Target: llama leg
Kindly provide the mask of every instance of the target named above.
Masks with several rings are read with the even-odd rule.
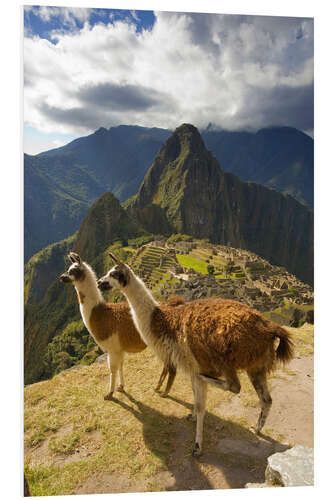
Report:
[[[196,421],[196,407],[195,403],[196,399],[196,393],[197,389],[196,380],[196,376],[193,374],[191,374],[191,380],[192,388],[194,396],[194,402],[193,409],[192,413],[188,414],[186,418],[190,421]]]
[[[168,375],[169,373],[167,383],[165,390],[161,395],[161,397],[166,397],[168,394],[173,384],[176,374],[176,369],[173,365],[169,364],[167,369]]]
[[[236,370],[233,368],[229,368],[224,371],[227,386],[226,390],[228,390],[236,394],[240,393],[241,386]]]
[[[157,392],[159,391],[161,387],[168,372],[167,364],[165,364],[161,373],[160,378],[156,387],[155,390]]]
[[[124,392],[124,378],[123,369],[124,359],[122,358],[119,368],[120,384],[117,389],[120,392]]]
[[[207,384],[196,376],[194,380],[195,390],[195,412],[197,419],[196,428],[196,432],[195,445],[192,453],[194,457],[195,456],[199,456],[202,454],[203,432],[203,426],[205,413],[207,390]]]
[[[261,410],[256,427],[256,433],[259,434],[266,421],[268,415],[272,404],[272,399],[268,390],[267,384],[266,371],[262,370],[257,372],[251,373],[248,372],[249,377],[258,395],[260,402]]]
[[[113,394],[115,389],[115,385],[117,373],[121,362],[121,357],[120,359],[119,353],[112,353],[112,357],[108,352],[108,365],[110,374],[109,385],[109,392],[104,397],[105,400],[112,400],[113,398]]]
[[[216,378],[201,374],[198,375],[199,378],[204,381],[221,389],[226,391],[230,391],[236,394],[240,392],[241,385],[236,371],[234,368],[225,368],[223,372],[223,376],[225,377],[225,380]]]

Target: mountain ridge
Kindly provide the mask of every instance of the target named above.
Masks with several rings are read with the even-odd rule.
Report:
[[[34,155],[24,155],[25,185],[25,226],[30,229],[25,233],[25,263],[37,251],[49,244],[65,238],[76,231],[94,201],[106,191],[111,191],[123,202],[137,193],[144,176],[167,138],[172,135],[172,131],[155,127],[149,128],[137,126],[121,125],[117,127],[101,128],[87,136],[78,138],[64,146]],[[258,182],[282,192],[288,193],[304,204],[313,207],[313,140],[298,130],[290,127],[272,127],[255,132],[234,132],[222,130],[205,130],[201,134],[207,148],[213,152],[222,169],[236,174],[241,180]],[[40,188],[35,189],[34,184]]]

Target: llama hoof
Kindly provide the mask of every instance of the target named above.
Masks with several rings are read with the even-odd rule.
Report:
[[[164,398],[168,396],[168,393],[166,392],[162,392],[164,393],[160,393],[160,397]]]
[[[113,400],[113,392],[112,392],[108,393],[108,394],[104,396],[104,400]]]
[[[201,456],[202,454],[202,450],[197,442],[196,444],[195,442],[195,446],[192,452],[192,456],[197,457]]]
[[[158,386],[153,390],[158,393],[160,392],[160,386]]]
[[[119,392],[124,392],[124,386],[123,385],[119,385],[117,389]]]

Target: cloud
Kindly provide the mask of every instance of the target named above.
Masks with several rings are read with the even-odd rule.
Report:
[[[78,97],[85,106],[90,105],[98,106],[103,108],[108,107],[118,111],[131,110],[141,110],[143,111],[157,104],[163,97],[153,89],[126,84],[122,85],[110,83],[100,83],[102,84],[86,86],[78,90]]]
[[[35,16],[40,18],[43,22],[49,22],[56,18],[65,26],[76,26],[77,22],[83,23],[89,20],[93,10],[88,8],[68,7],[32,6],[25,6],[24,8],[25,12],[32,12]]]
[[[25,121],[43,132],[77,133],[89,133],[101,126],[107,127],[123,123],[174,128],[184,122],[190,122],[199,127],[205,127],[211,122],[216,126],[232,130],[241,129],[254,129],[275,124],[294,126],[303,130],[310,130],[313,126],[313,23],[312,19],[155,12],[155,25],[148,30],[137,30],[134,21],[136,13],[128,11],[128,17],[90,26],[88,9],[60,9],[64,25],[72,19],[82,19],[82,28],[57,34],[56,43],[37,37],[26,36],[24,57],[25,69]],[[39,15],[51,16],[53,11],[47,10]]]
[[[60,123],[65,130],[68,127],[75,130],[94,130],[96,127],[96,123],[104,125],[108,118],[106,113],[99,109],[84,107],[78,107],[64,108],[56,106],[50,106],[45,102],[38,105],[38,110],[45,119],[55,123]]]

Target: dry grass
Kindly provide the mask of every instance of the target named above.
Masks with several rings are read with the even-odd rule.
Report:
[[[184,418],[192,410],[193,396],[190,382],[182,373],[178,373],[169,398],[161,398],[153,391],[162,366],[149,348],[139,354],[128,356],[125,365],[125,393],[117,393],[115,402],[104,401],[103,396],[107,391],[108,373],[106,364],[97,364],[63,372],[52,379],[25,387],[25,469],[30,485],[32,495],[66,495],[74,493],[88,478],[104,473],[124,474],[131,480],[145,480],[146,490],[161,490],[156,484],[155,475],[170,470],[170,461],[182,463],[191,453],[194,438],[195,426]],[[222,418],[215,410],[222,401],[232,401],[233,395],[214,388],[209,388],[205,426],[205,453],[216,452],[216,444],[221,437],[251,440],[257,439],[249,430],[250,424],[241,415],[237,418]],[[299,329],[291,329],[298,353],[305,355],[313,353],[313,326],[305,325]],[[241,373],[242,390],[240,395],[243,405],[257,407],[258,401],[256,394],[246,375]],[[201,473],[208,472],[209,465],[200,464]]]
[[[127,358],[125,369],[126,385],[126,394],[117,393],[117,401],[113,402],[103,401],[103,395],[107,392],[108,378],[107,366],[98,364],[76,370],[65,371],[50,380],[26,387],[25,392],[25,463],[33,494],[40,495],[69,494],[93,472],[110,470],[110,463],[113,471],[126,472],[130,476],[134,475],[148,478],[164,468],[168,457],[173,450],[172,430],[177,420],[183,418],[189,410],[181,404],[161,398],[154,392],[150,381],[157,382],[160,365],[150,350]],[[180,399],[187,403],[192,403],[191,389],[180,374],[176,380],[173,392]],[[82,449],[88,450],[83,460],[72,462],[67,459]],[[97,433],[100,438],[99,446],[95,447],[93,433]],[[49,444],[40,453],[41,446],[45,441]]]

